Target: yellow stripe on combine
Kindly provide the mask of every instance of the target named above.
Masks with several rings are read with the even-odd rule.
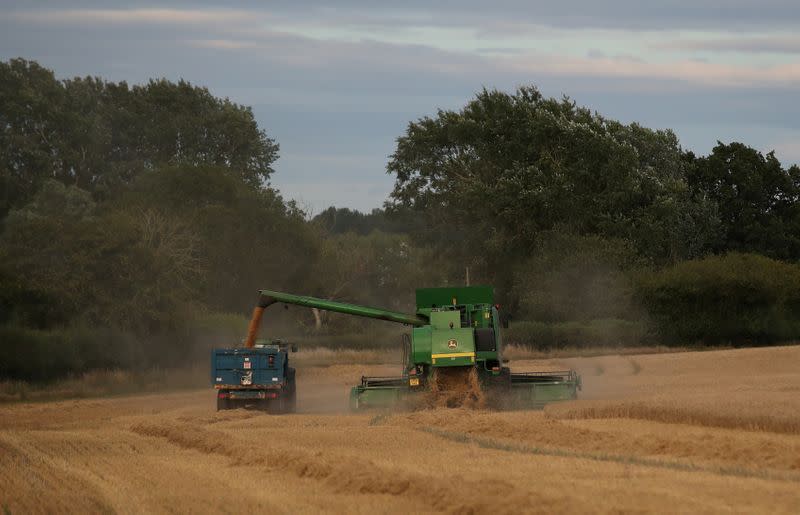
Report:
[[[475,360],[475,352],[463,352],[461,353],[454,353],[432,354],[431,356],[433,365],[435,364],[437,359],[446,358],[454,358],[469,357],[473,363]]]

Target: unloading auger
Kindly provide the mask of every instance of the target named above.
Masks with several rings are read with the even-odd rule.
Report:
[[[361,377],[361,383],[350,390],[350,405],[352,409],[392,406],[425,392],[443,392],[470,382],[477,384],[489,407],[540,408],[550,402],[575,399],[581,386],[581,379],[574,370],[512,373],[502,356],[502,343],[500,318],[491,287],[472,286],[467,287],[425,288],[416,290],[416,313],[410,314],[262,289],[249,326],[246,347],[253,346],[265,308],[275,303],[288,304],[389,321],[411,326],[411,334],[403,337],[404,363],[402,374],[394,377]]]

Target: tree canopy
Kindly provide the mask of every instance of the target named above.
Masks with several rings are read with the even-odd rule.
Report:
[[[721,227],[719,239],[709,241],[709,248],[716,252],[733,251],[758,253],[781,259],[800,260],[800,213],[798,205],[800,198],[800,167],[795,165],[785,170],[772,152],[765,155],[741,143],[734,142],[729,144],[718,143],[710,155],[697,158],[689,156],[691,164],[688,169],[687,180],[695,198],[707,199],[716,205]]]
[[[0,216],[30,200],[45,180],[52,179],[90,191],[96,196],[109,194],[147,170],[166,165],[215,166],[227,168],[252,187],[267,184],[273,171],[272,164],[278,156],[278,144],[257,126],[251,109],[214,96],[205,88],[194,86],[185,81],[152,80],[146,84],[130,86],[126,82],[114,83],[91,77],[57,81],[52,72],[31,61],[13,59],[7,62],[0,62],[0,183],[3,193],[0,199]]]
[[[517,343],[540,346],[639,343],[645,341],[766,342],[800,337],[795,283],[800,275],[800,167],[784,168],[773,153],[765,154],[740,142],[720,143],[705,157],[683,150],[675,133],[611,120],[566,98],[546,98],[532,85],[510,93],[483,89],[460,110],[447,110],[409,123],[387,165],[396,185],[383,207],[367,213],[333,206],[312,217],[269,185],[279,147],[255,121],[251,109],[212,95],[205,87],[159,79],[132,86],[91,77],[57,80],[51,71],[23,58],[0,63],[0,378],[41,379],[99,367],[122,368],[168,365],[187,356],[206,360],[208,345],[233,344],[245,329],[243,321],[261,287],[404,310],[412,310],[414,288],[482,283],[494,285],[499,303],[516,319],[506,337]],[[303,310],[287,314],[270,312],[270,337],[282,328],[301,335],[373,346],[387,344],[364,320]]]
[[[709,157],[698,158],[682,149],[675,134],[669,130],[654,130],[605,118],[565,98],[545,98],[535,87],[525,86],[512,93],[484,89],[460,111],[439,111],[435,117],[426,117],[409,124],[389,162],[387,171],[397,178],[388,207],[412,209],[424,215],[429,227],[424,237],[457,253],[463,261],[480,263],[488,280],[499,281],[496,272],[536,251],[537,242],[554,231],[629,241],[640,255],[658,266],[727,250],[755,251],[782,258],[799,259],[800,251],[796,246],[798,168],[783,169],[774,157],[737,143],[717,146]]]

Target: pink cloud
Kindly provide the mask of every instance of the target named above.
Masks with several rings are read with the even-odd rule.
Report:
[[[224,9],[208,9],[204,10],[190,9],[143,8],[141,9],[51,9],[36,11],[20,11],[9,13],[9,17],[22,21],[44,23],[83,23],[87,22],[100,23],[133,24],[139,23],[192,25],[203,24],[217,24],[227,22],[253,21],[254,13],[242,10]]]
[[[673,80],[725,87],[740,87],[774,85],[792,85],[800,83],[800,63],[795,63],[763,67],[719,64],[689,60],[653,63],[627,59],[599,58],[579,58],[548,55],[535,55],[518,58],[508,58],[504,65],[517,71],[526,71],[560,75],[571,75],[576,76]]]

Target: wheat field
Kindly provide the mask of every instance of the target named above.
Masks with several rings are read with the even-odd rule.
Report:
[[[298,414],[278,416],[243,410],[215,413],[213,390],[0,405],[0,509],[4,513],[230,513],[254,510],[281,513],[432,513],[675,512],[800,513],[800,346],[753,349],[512,361],[512,369],[521,371],[571,367],[582,373],[584,388],[578,401],[551,405],[542,411],[494,411],[440,408],[408,412],[346,413],[347,389],[364,374],[392,374],[396,366],[348,362],[338,356],[330,366],[315,365],[318,355],[298,369]]]

